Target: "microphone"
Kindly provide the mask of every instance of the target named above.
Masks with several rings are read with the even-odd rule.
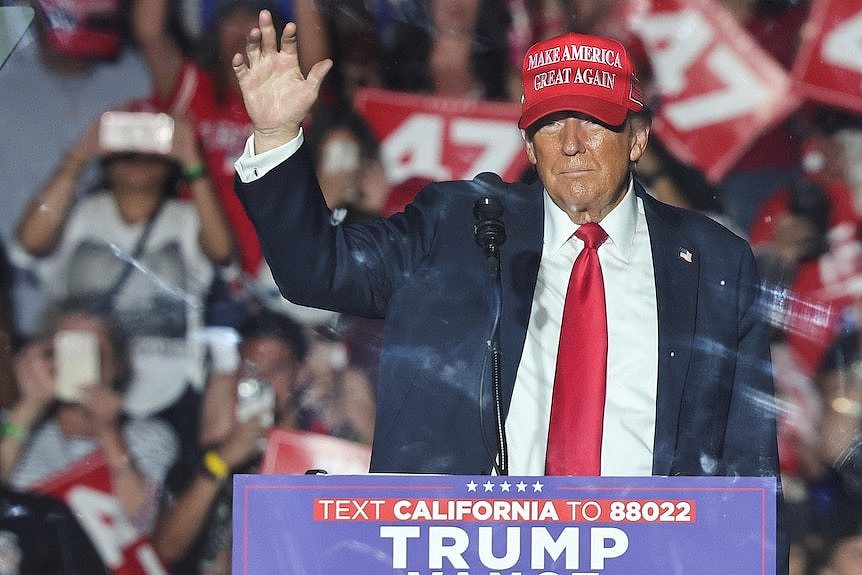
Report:
[[[474,236],[476,243],[485,251],[487,270],[492,283],[493,323],[490,336],[487,342],[486,361],[490,360],[490,366],[496,442],[496,458],[492,457],[497,474],[503,476],[508,475],[508,453],[503,410],[501,352],[499,338],[500,319],[502,314],[502,283],[500,275],[500,264],[499,249],[506,239],[505,227],[501,219],[504,210],[501,201],[495,197],[484,196],[474,202],[473,213],[476,222],[474,226]],[[479,417],[486,448],[491,451],[485,437],[485,426],[483,422],[483,404],[481,398],[484,387],[486,367],[483,366],[480,384],[480,400]]]
[[[488,273],[492,278],[496,279],[499,273],[499,248],[506,240],[505,226],[500,219],[503,213],[502,203],[497,198],[487,196],[479,199],[474,203],[473,214],[476,221],[474,228],[475,241],[483,250],[486,256]]]

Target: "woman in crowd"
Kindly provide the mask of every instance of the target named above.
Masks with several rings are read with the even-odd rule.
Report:
[[[142,533],[150,533],[157,514],[163,480],[178,454],[177,439],[168,425],[155,419],[125,417],[123,410],[123,395],[130,381],[130,366],[126,343],[119,328],[98,310],[84,302],[64,305],[42,337],[26,345],[15,358],[15,374],[20,390],[20,400],[5,414],[0,441],[0,476],[5,483],[19,490],[30,490],[99,450],[103,453],[113,492],[132,524]],[[69,357],[57,348],[61,338],[70,334],[94,341],[93,367],[97,368],[74,385],[60,373],[69,373]]]

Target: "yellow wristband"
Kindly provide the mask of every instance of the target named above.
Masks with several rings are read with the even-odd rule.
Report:
[[[212,450],[209,450],[205,452],[203,459],[203,464],[204,470],[216,480],[221,481],[225,480],[228,476],[230,472],[230,467],[216,451]]]

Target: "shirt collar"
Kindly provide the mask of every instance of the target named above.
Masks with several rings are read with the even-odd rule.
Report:
[[[638,205],[632,178],[630,178],[627,190],[621,202],[599,223],[608,235],[611,243],[620,253],[624,260],[628,261],[636,230]],[[546,248],[555,252],[562,248],[579,226],[570,220],[567,214],[556,205],[545,190],[543,195],[544,207],[544,244]]]

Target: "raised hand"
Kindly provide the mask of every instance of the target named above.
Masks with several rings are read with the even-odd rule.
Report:
[[[81,394],[80,403],[88,412],[97,431],[112,430],[117,427],[123,408],[123,400],[120,394],[106,386],[94,385],[84,389]]]
[[[78,139],[70,151],[70,156],[83,165],[104,154],[104,150],[102,150],[99,137],[100,119],[97,119],[91,123]]]
[[[301,123],[306,117],[317,99],[322,82],[332,66],[332,61],[327,59],[314,63],[306,78],[300,70],[297,49],[297,31],[295,23],[288,23],[283,30],[280,50],[276,41],[276,31],[269,11],[263,9],[259,15],[259,27],[252,29],[247,38],[245,57],[239,53],[234,55],[232,63],[243,97],[246,109],[254,127],[255,153],[261,153],[279,146],[293,139],[298,134]]]
[[[50,356],[51,350],[51,342],[47,340],[39,340],[28,345],[17,354],[14,363],[14,370],[21,396],[18,404],[35,413],[40,413],[54,401],[56,384],[52,360]]]
[[[235,469],[241,464],[246,462],[254,455],[262,451],[262,441],[265,437],[267,429],[261,417],[254,417],[245,422],[238,422],[219,446],[218,453],[231,469]]]
[[[174,116],[174,130],[171,149],[168,155],[178,161],[180,165],[186,168],[201,162],[201,154],[192,124],[186,117]]]

